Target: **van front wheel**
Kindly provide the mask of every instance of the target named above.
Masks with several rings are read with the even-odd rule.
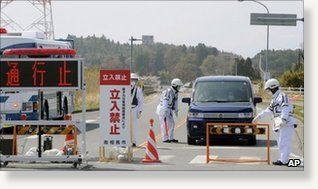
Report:
[[[195,144],[195,140],[191,137],[187,136],[187,143],[190,145],[194,145]]]

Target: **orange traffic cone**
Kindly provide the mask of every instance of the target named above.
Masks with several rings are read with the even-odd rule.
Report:
[[[70,133],[66,134],[65,139],[63,150],[65,154],[70,155],[74,154],[75,148],[75,134],[73,130],[72,129]],[[64,116],[64,120],[72,120],[72,116],[69,114],[68,114]]]
[[[73,130],[71,130],[70,133],[66,134],[65,139],[64,145],[62,149],[62,151],[63,151],[65,155],[75,155],[77,153],[76,144],[77,143],[75,134]]]
[[[72,130],[70,133],[66,134],[65,141],[65,143],[63,144],[68,145],[74,145],[74,133]],[[72,120],[72,116],[70,114],[66,114],[65,116],[64,114],[64,120]]]
[[[153,131],[153,126],[154,120],[152,119],[150,119],[150,123],[149,134],[148,138],[146,152],[145,157],[146,158],[141,161],[144,163],[161,163],[161,161],[159,159],[159,155],[158,155],[156,142],[155,135]]]
[[[65,140],[64,144],[67,145],[74,145],[75,140],[74,137],[75,139],[73,131],[69,132],[71,133],[66,134]]]

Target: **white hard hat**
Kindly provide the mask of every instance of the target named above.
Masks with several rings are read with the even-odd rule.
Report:
[[[171,85],[171,86],[175,87],[180,86],[184,85],[183,84],[181,80],[177,78],[176,78],[172,80]]]
[[[139,79],[137,74],[133,73],[131,73],[131,80],[138,80]]]
[[[279,87],[279,83],[277,79],[270,79],[266,81],[264,88],[265,90],[268,89],[273,89]]]

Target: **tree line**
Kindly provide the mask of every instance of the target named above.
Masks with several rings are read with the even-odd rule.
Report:
[[[185,82],[191,81],[200,76],[213,75],[241,75],[250,77],[253,80],[258,80],[262,78],[258,68],[258,61],[259,54],[266,54],[263,51],[251,58],[244,58],[237,54],[220,50],[215,47],[207,46],[201,42],[195,46],[176,45],[159,43],[155,43],[150,45],[138,44],[134,45],[133,50],[133,59],[132,70],[140,75],[155,75],[160,76],[162,83],[168,83],[172,78],[177,77],[181,79]],[[130,45],[128,42],[123,44],[109,39],[104,36],[98,37],[94,36],[81,37],[77,37],[73,35],[68,35],[68,39],[74,40],[75,48],[80,56],[84,58],[86,67],[93,67],[109,69],[127,69],[130,65]],[[269,70],[273,76],[280,76],[287,71],[293,69],[299,57],[297,50],[270,50],[268,59],[269,63]]]

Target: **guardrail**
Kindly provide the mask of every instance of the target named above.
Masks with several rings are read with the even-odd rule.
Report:
[[[304,95],[304,88],[302,87],[280,87],[281,90],[287,94],[293,94]]]
[[[270,139],[269,124],[265,123],[207,123],[206,126],[206,161],[207,165],[210,161],[235,162],[236,163],[247,163],[262,162],[266,162],[270,165]],[[260,159],[262,160],[257,159],[253,160],[254,159],[244,159],[214,158],[210,158],[211,153],[210,146],[210,134],[237,134],[236,130],[240,129],[240,134],[266,135],[267,136],[266,155],[267,159]],[[227,130],[225,131],[224,129],[226,126]]]

